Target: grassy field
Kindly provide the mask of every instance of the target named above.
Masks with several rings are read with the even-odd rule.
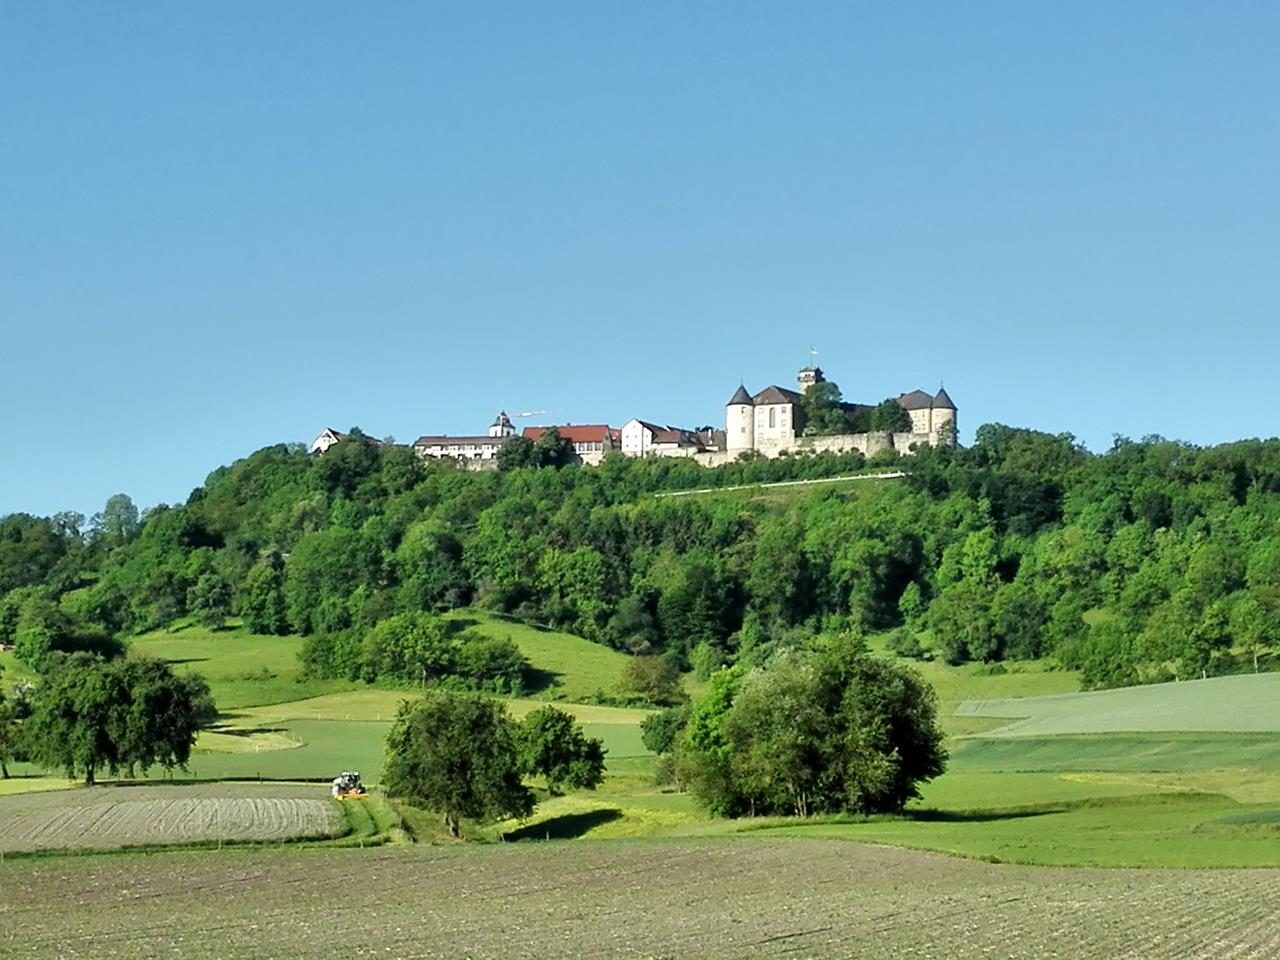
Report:
[[[447,615],[448,619],[467,624],[470,629],[491,637],[511,639],[534,667],[538,687],[533,694],[537,699],[575,701],[592,700],[599,693],[614,696],[618,691],[620,677],[629,658],[623,653],[578,637],[477,610],[461,610]]]
[[[988,733],[992,736],[1036,736],[1069,734],[1190,731],[1239,732],[1280,732],[1280,673],[1224,677],[1054,696],[1039,696],[1032,700],[968,698],[955,711],[960,716],[1013,720]]]
[[[697,835],[760,831],[896,844],[992,860],[1037,864],[1128,866],[1280,866],[1280,736],[1244,732],[1179,732],[1174,726],[1184,714],[1160,703],[1186,697],[1188,684],[1107,692],[1116,716],[1141,717],[1147,707],[1146,732],[1037,737],[1000,735],[952,736],[949,772],[923,788],[923,795],[902,818],[830,818],[803,823],[791,821],[720,821],[706,818],[687,797],[658,793],[639,776],[611,778],[598,794],[564,798],[541,804],[530,823],[505,827],[527,837],[583,836],[597,838],[652,834]],[[1026,669],[993,675],[979,669],[925,664],[927,673],[957,707],[961,695],[1001,689],[1006,695],[1074,684],[1073,675]],[[984,697],[984,703],[995,701],[1012,716],[1041,716],[1063,704],[1089,704],[1093,695],[1049,695],[1018,700]],[[1219,682],[1208,687],[1232,702],[1256,702],[1264,697],[1233,696],[1233,684]],[[1257,678],[1243,677],[1235,681],[1252,692],[1264,687]],[[1212,701],[1200,690],[1197,701]]]
[[[167,659],[179,669],[198,672],[208,679],[216,702],[222,710],[295,701],[337,692],[368,688],[356,681],[304,679],[298,657],[304,639],[297,636],[267,636],[248,633],[234,620],[224,629],[213,631],[185,620],[171,628],[135,637],[130,644],[131,653]],[[488,636],[511,639],[532,663],[533,699],[577,702],[597,699],[597,694],[617,695],[621,673],[629,658],[622,653],[575,636],[514,621],[484,611],[464,610],[445,615],[448,620]],[[0,654],[7,681],[26,674],[10,654]]]
[[[789,823],[763,829],[785,835],[883,843],[951,853],[999,862],[1048,865],[1154,867],[1280,867],[1280,807],[1274,804],[1245,806],[1220,795],[1191,793],[1172,789],[1162,793],[1083,800],[1058,804],[1038,802],[1024,808],[988,809],[866,822]]]
[[[573,702],[615,688],[625,656],[584,640],[471,611],[461,611],[451,617],[492,636],[509,636],[530,658],[548,684],[529,698],[506,701],[517,718],[553,698],[605,742],[609,754],[607,779],[597,792],[544,799],[528,821],[469,827],[468,836],[481,840],[783,834],[883,843],[958,853],[970,857],[1035,864],[1137,866],[1280,865],[1277,825],[1280,816],[1280,752],[1280,675],[1241,677],[1096,693],[1078,693],[1078,675],[1030,663],[952,667],[936,662],[911,663],[936,690],[952,756],[947,773],[926,788],[903,818],[829,819],[806,822],[719,821],[707,817],[690,796],[661,790],[652,784],[653,760],[640,742],[639,724],[647,712]],[[399,703],[417,691],[299,680],[296,638],[253,637],[235,629],[215,632],[191,627],[139,639],[134,649],[164,656],[208,675],[227,712],[224,726],[201,737],[190,768],[196,779],[328,779],[342,769],[359,769],[369,784],[380,780],[384,737]]]
[[[178,669],[204,674],[224,717],[218,728],[201,734],[189,767],[196,778],[328,779],[343,769],[359,769],[370,784],[378,781],[382,765],[383,740],[400,702],[417,694],[415,688],[390,689],[351,682],[304,679],[297,657],[302,638],[250,635],[234,624],[217,632],[191,624],[134,638],[130,651],[169,660]],[[639,724],[648,711],[566,702],[594,697],[597,692],[616,692],[619,675],[627,659],[623,654],[576,637],[507,620],[482,612],[461,610],[449,618],[484,634],[511,638],[533,662],[536,676],[546,683],[533,697],[507,700],[512,714],[518,718],[551,700],[577,717],[589,735],[603,739],[611,760],[648,755],[640,742]]]
[[[214,700],[221,710],[234,710],[247,706],[286,702],[357,687],[355,682],[303,678],[298,656],[303,638],[254,635],[236,626],[231,626],[215,631],[193,624],[180,624],[172,628],[139,636],[130,641],[130,653],[170,660],[176,669],[199,673],[209,681]]]
[[[414,692],[364,688],[294,702],[243,708],[225,716],[223,725],[211,733],[202,733],[190,764],[192,775],[200,779],[234,778],[265,779],[327,779],[346,769],[360,770],[368,783],[377,784],[382,771],[384,738],[399,704]],[[640,740],[639,724],[648,711],[592,705],[556,704],[579,719],[587,735],[600,738],[606,746],[610,765],[627,758],[650,757]],[[533,699],[506,700],[511,713],[518,718],[546,704]]]
[[[537,956],[541,957],[844,958],[895,960],[902,957],[1025,960],[1069,956],[1080,960],[1269,958],[1280,955],[1280,871],[1105,871],[993,865],[901,849],[757,835],[751,841],[693,840],[418,847],[359,851],[254,849],[15,861],[4,866],[5,896],[0,899],[0,953],[35,960],[61,958],[244,957],[331,960],[337,943],[354,955],[414,958]]]
[[[10,796],[27,793],[66,789],[78,785],[78,781],[69,781],[63,777],[51,776],[43,776],[33,773],[29,773],[26,765],[21,765],[22,775],[13,776],[9,779],[0,779],[0,797]],[[11,771],[19,766],[15,763],[11,768]]]
[[[1184,772],[1218,769],[1240,771],[1249,770],[1280,771],[1280,739],[1273,735],[1157,732],[1144,734],[1118,734],[1042,737],[971,737],[953,743],[950,770],[1029,771],[1066,771],[1070,770]]]
[[[7,689],[17,682],[35,680],[34,674],[24,666],[21,662],[17,660],[12,651],[0,651],[0,685]]]

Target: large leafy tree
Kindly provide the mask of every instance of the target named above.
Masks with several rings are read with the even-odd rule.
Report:
[[[531,439],[525,436],[511,436],[499,447],[496,464],[499,470],[504,472],[527,467],[537,467],[539,463],[539,452]]]
[[[853,432],[850,422],[843,409],[841,390],[835,382],[823,381],[807,387],[800,404],[800,417],[803,423],[802,433],[807,436],[822,435],[839,435]]]
[[[256,563],[245,576],[241,601],[241,612],[245,625],[251,632],[269,635],[282,635],[288,632],[289,627],[284,596],[284,563],[279,554],[273,552]]]
[[[395,565],[400,581],[398,602],[401,609],[418,610],[449,609],[465,605],[470,600],[471,590],[463,564],[463,546],[455,533],[437,521],[421,521],[409,527],[395,553]]]
[[[605,751],[602,740],[587,737],[573,716],[553,706],[545,706],[527,715],[521,727],[521,760],[526,773],[544,778],[550,793],[559,794],[565,789],[595,789],[604,777]]]
[[[645,747],[656,754],[668,754],[674,749],[678,738],[688,724],[690,707],[687,703],[677,707],[671,707],[650,714],[641,722],[641,739]]]
[[[906,432],[912,429],[911,415],[896,400],[889,398],[878,404],[870,413],[869,428],[874,431],[901,432]]]
[[[936,700],[931,688],[912,671],[885,660],[868,656],[859,640],[841,636],[817,648],[780,657],[767,668],[751,672],[723,671],[714,677],[708,696],[693,709],[680,750],[681,767],[695,794],[713,812],[729,815],[895,812],[918,795],[918,785],[942,773],[946,755],[936,717]]]
[[[121,493],[109,497],[104,506],[102,511],[94,515],[90,521],[94,539],[108,547],[118,546],[130,540],[140,532],[139,513],[131,498],[126,494]]]
[[[679,703],[686,698],[680,684],[681,676],[679,670],[669,657],[648,655],[632,657],[623,668],[619,681],[620,688],[623,693],[648,703],[663,705]]]
[[[208,572],[201,575],[187,592],[187,609],[203,625],[212,629],[221,628],[230,614],[232,605],[232,587],[222,576],[214,572]]]
[[[200,723],[213,710],[206,685],[192,678],[175,676],[166,663],[144,657],[107,662],[80,653],[66,658],[45,674],[35,693],[32,716],[25,722],[25,737],[33,762],[65,770],[68,776],[83,775],[86,785],[93,785],[100,772],[135,774],[157,764],[167,769],[186,766]]]
[[[55,653],[89,652],[104,657],[113,657],[123,654],[123,644],[99,624],[85,624],[70,614],[41,587],[15,592],[24,596],[18,607],[12,637],[15,655],[29,666],[40,670],[46,658]]]
[[[381,678],[413,682],[424,682],[444,676],[452,671],[455,653],[444,622],[437,616],[425,613],[397,614],[382,621],[364,636],[362,661],[364,678],[370,681]]]
[[[532,791],[522,783],[519,729],[497,700],[430,690],[422,699],[403,702],[386,740],[387,760],[382,782],[388,793],[439,813],[450,835],[459,837],[462,818],[487,819],[529,816],[535,803]]]
[[[535,443],[535,449],[538,466],[556,468],[568,465],[574,461],[574,451],[572,442],[561,436],[558,429],[553,426],[547,428]]]
[[[350,600],[357,588],[373,579],[377,564],[373,546],[360,532],[340,527],[333,527],[302,538],[289,556],[286,565],[283,593],[290,626],[298,633],[342,629],[352,624]]]
[[[22,514],[0,516],[0,596],[13,589],[45,582],[66,559],[69,552],[79,544],[79,531],[70,515],[48,519]]]

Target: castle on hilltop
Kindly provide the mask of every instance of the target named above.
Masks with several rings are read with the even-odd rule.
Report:
[[[805,436],[803,394],[825,380],[823,371],[815,366],[800,369],[797,380],[798,391],[771,385],[752,396],[741,384],[726,405],[725,441],[722,450],[727,460],[737,459],[744,452],[754,452],[769,457],[808,452],[845,452],[853,450],[869,455],[889,448],[906,454],[915,445],[936,445],[955,442],[958,410],[943,387],[934,396],[918,389],[901,395],[894,400],[910,416],[911,430],[901,432],[872,432]],[[840,402],[839,409],[848,414],[871,413],[873,405]]]
[[[603,424],[556,424],[559,436],[571,444],[577,461],[595,466],[611,451],[634,457],[683,457],[710,467],[732,462],[745,455],[775,457],[827,452],[841,453],[856,451],[868,456],[887,449],[909,454],[913,447],[956,443],[957,409],[944,388],[933,394],[917,389],[893,399],[909,417],[910,429],[901,431],[874,430],[832,434],[807,431],[805,392],[826,381],[822,369],[812,365],[799,370],[796,390],[771,385],[753,395],[741,384],[726,405],[724,430],[709,426],[690,429],[633,418],[619,429]],[[477,470],[496,466],[499,449],[518,432],[510,417],[502,411],[483,436],[422,435],[414,442],[413,449],[423,459],[452,459]],[[836,406],[852,423],[861,418],[869,422],[874,405],[839,402]],[[327,427],[309,446],[312,453],[322,453],[346,436]],[[525,426],[522,435],[536,442],[551,426]]]

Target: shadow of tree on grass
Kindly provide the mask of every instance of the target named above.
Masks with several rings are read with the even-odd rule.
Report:
[[[622,817],[622,810],[615,808],[603,808],[595,810],[558,816],[504,833],[501,838],[506,841],[549,840],[571,839],[580,837],[595,827],[614,821]]]
[[[1069,806],[1064,804],[1030,808],[1020,808],[1000,810],[943,810],[924,808],[908,810],[903,815],[905,819],[926,822],[953,822],[957,823],[976,822],[991,822],[1032,818],[1068,812]]]

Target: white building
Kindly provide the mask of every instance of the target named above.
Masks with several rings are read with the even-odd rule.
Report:
[[[696,431],[632,419],[621,429],[621,451],[626,455],[635,457],[648,456],[689,456],[717,448],[711,431]]]
[[[332,428],[326,427],[311,443],[308,448],[308,452],[312,454],[322,454],[338,443],[348,438],[348,434],[337,431]],[[383,441],[371,436],[365,436],[366,441],[375,445],[381,445]]]
[[[331,428],[326,427],[311,443],[308,448],[308,452],[312,454],[321,454],[327,451],[331,447],[345,438],[345,434],[339,432]]]
[[[413,445],[419,456],[430,459],[450,458],[465,461],[485,461],[496,460],[498,452],[505,441],[515,434],[515,427],[504,410],[497,417],[485,436],[466,436],[426,435],[418,438]]]

